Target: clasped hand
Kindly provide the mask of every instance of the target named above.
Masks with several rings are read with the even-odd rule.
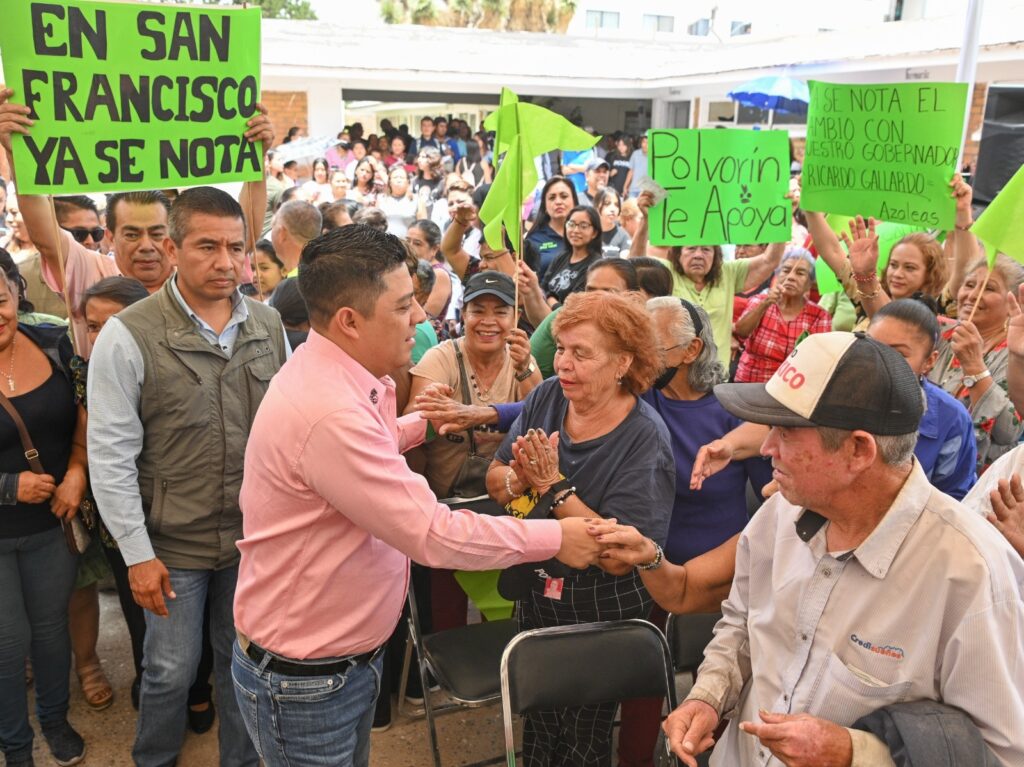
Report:
[[[543,495],[550,487],[560,479],[558,449],[558,431],[549,436],[541,429],[529,429],[525,434],[518,437],[512,445],[512,459],[509,465],[515,473],[520,482],[533,488],[538,494]]]

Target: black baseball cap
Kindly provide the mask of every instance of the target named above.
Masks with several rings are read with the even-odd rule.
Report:
[[[463,300],[465,304],[483,295],[492,295],[498,298],[511,307],[515,302],[515,285],[512,278],[503,273],[491,270],[486,270],[477,273],[470,277],[465,284]]]
[[[714,389],[715,396],[730,413],[750,422],[774,426],[807,427],[828,427],[846,430],[863,430],[879,436],[901,435],[918,431],[924,408],[923,392],[917,376],[899,352],[861,333],[829,332],[808,336],[783,363],[766,384],[719,384]]]

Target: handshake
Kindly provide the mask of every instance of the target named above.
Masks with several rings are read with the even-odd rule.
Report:
[[[562,531],[562,544],[555,558],[573,568],[582,569],[590,565],[596,565],[606,569],[621,571],[625,566],[631,567],[652,563],[656,557],[656,545],[633,527],[619,525],[615,519],[602,519],[583,517],[568,517],[560,520]]]

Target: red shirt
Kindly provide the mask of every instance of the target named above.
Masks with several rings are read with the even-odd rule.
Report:
[[[744,351],[740,358],[735,377],[735,382],[754,383],[767,382],[785,359],[792,353],[801,335],[827,332],[831,331],[831,316],[816,304],[808,300],[800,313],[791,321],[785,320],[776,304],[768,308],[754,332],[746,340]],[[744,315],[754,311],[765,299],[768,293],[762,293],[750,299]]]

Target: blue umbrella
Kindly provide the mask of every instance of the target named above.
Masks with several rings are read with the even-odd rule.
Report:
[[[774,111],[790,113],[806,113],[809,100],[809,89],[804,81],[784,76],[765,76],[749,82],[728,93],[729,98],[745,106],[770,110],[769,125],[773,123]]]

